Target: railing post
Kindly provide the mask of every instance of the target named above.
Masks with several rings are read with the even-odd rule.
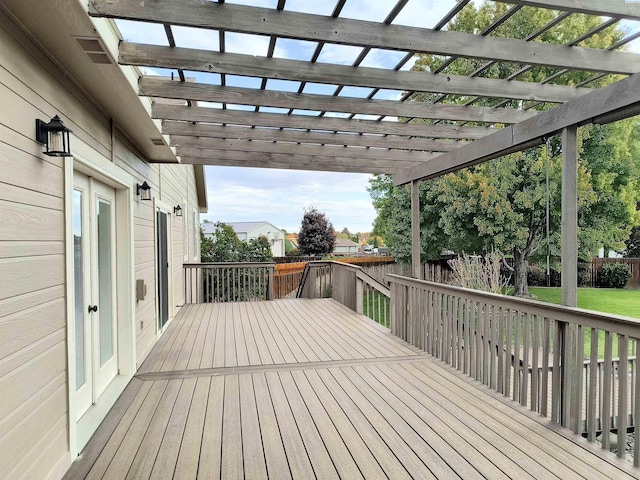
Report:
[[[364,286],[364,282],[356,276],[355,280],[356,282],[356,296],[355,301],[356,305],[356,312],[362,315],[363,311],[363,307],[364,297],[363,292]]]
[[[266,294],[267,300],[273,300],[274,296],[274,265],[270,265],[268,268],[268,281],[267,290]]]

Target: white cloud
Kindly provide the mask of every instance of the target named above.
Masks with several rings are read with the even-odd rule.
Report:
[[[265,220],[289,231],[297,231],[305,208],[313,206],[326,213],[336,229],[348,228],[352,231],[370,231],[375,214],[367,190],[369,175],[302,171],[223,167],[207,167],[209,202],[209,213],[203,216],[213,221],[252,221]]]

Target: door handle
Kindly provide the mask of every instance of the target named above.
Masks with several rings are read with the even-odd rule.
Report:
[[[96,305],[91,306],[91,304],[88,308],[88,312],[90,313],[93,312],[97,312],[98,310],[98,306]]]

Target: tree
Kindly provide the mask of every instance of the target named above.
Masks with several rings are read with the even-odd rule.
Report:
[[[528,261],[545,255],[546,166],[548,161],[550,174],[551,226],[551,254],[558,258],[560,253],[559,245],[561,173],[561,141],[555,137],[550,144],[550,156],[544,147],[521,152],[429,181],[420,183],[421,214],[421,251],[424,258],[435,258],[445,248],[472,253],[483,253],[495,248],[514,256],[516,295],[527,295],[526,270]],[[620,248],[631,227],[640,222],[636,206],[640,193],[640,128],[636,118],[601,127],[588,126],[580,128],[579,199],[579,255],[587,258],[604,245]],[[390,176],[377,176],[372,179],[369,190],[378,214],[373,230],[384,237],[397,259],[409,261],[411,255],[410,192],[406,187],[393,187]],[[466,6],[449,26],[452,31],[482,31],[507,11],[508,5],[486,1],[477,7],[472,4]],[[551,20],[558,14],[548,10],[524,9],[519,11],[491,34],[524,38]],[[593,16],[572,15],[542,35],[545,42],[566,43],[595,27],[601,20]],[[622,37],[623,32],[614,25],[583,41],[580,45],[597,48],[607,47]],[[442,73],[467,76],[486,62],[486,60],[459,58],[445,68]],[[435,55],[419,55],[413,70],[433,71],[449,58]],[[517,70],[519,65],[496,62],[483,72],[483,76],[505,78]],[[556,71],[546,67],[533,67],[517,80],[541,81]],[[475,105],[494,106],[498,99],[447,96],[448,103],[466,103],[472,100]],[[562,77],[574,85],[589,78],[589,72],[568,72]],[[552,106],[535,105],[530,102],[510,101],[505,107],[546,109]],[[617,78],[607,76],[590,83],[592,87],[601,87]],[[433,94],[414,94],[411,100],[432,101],[437,97]]]
[[[357,243],[359,239],[359,234],[353,234],[349,231],[347,227],[346,227],[341,230],[341,232],[337,234],[337,238],[342,238],[350,240]]]
[[[311,207],[309,210],[305,210],[305,213],[302,219],[300,232],[298,238],[298,244],[300,252],[306,255],[330,254],[334,249],[336,237],[333,226],[324,213],[318,211],[315,207]]]
[[[221,222],[216,222],[214,232],[212,238],[206,238],[201,229],[201,257],[203,262],[268,262],[274,260],[268,239],[264,236],[244,242],[240,240],[236,234],[230,226]]]
[[[636,226],[632,230],[626,243],[626,248],[624,254],[625,257],[634,258],[640,258],[640,227]]]

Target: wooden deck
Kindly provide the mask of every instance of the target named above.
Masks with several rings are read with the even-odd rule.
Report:
[[[382,478],[399,479],[455,478],[524,479],[640,478],[640,472],[627,463],[517,405],[455,371],[332,300],[326,299],[184,306],[181,311],[65,478],[120,479],[172,478],[281,479]]]

